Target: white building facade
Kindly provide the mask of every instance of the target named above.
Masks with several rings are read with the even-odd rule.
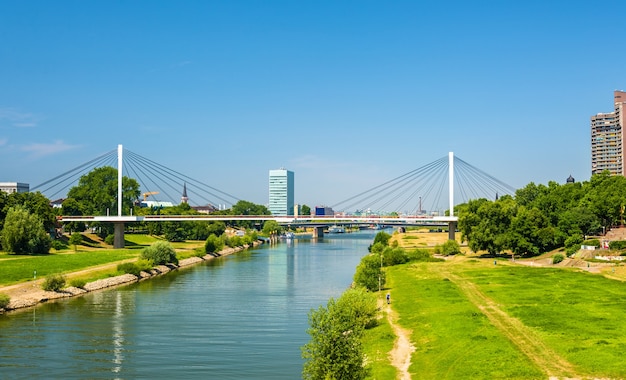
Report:
[[[275,170],[269,170],[269,204],[268,208],[272,215],[294,215],[294,172],[282,168]]]
[[[0,182],[0,191],[2,191],[6,193],[22,193],[29,192],[29,184],[25,183],[13,182]]]

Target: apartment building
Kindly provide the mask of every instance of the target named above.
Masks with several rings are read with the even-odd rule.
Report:
[[[614,93],[614,111],[609,113],[599,113],[591,117],[591,154],[592,174],[597,174],[607,170],[613,175],[626,175],[626,157],[624,150],[626,143],[626,138],[624,126],[626,107],[626,92],[616,90]]]

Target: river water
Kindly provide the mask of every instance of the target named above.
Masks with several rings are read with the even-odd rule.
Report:
[[[300,347],[308,341],[308,314],[310,310],[326,304],[329,298],[339,296],[350,284],[356,267],[374,237],[375,231],[349,234],[327,235],[321,240],[297,240],[238,253],[133,285],[92,293],[85,296],[46,304],[27,310],[0,315],[0,379],[50,378],[61,379],[153,379],[161,378],[211,379],[300,379],[303,364]]]

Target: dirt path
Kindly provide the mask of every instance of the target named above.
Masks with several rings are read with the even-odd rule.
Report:
[[[384,306],[384,310],[386,311],[388,321],[394,332],[397,338],[394,343],[394,346],[389,355],[393,366],[397,368],[398,372],[398,379],[403,380],[410,380],[411,376],[409,372],[409,368],[411,363],[411,354],[415,351],[415,347],[410,342],[411,331],[403,328],[397,323],[398,316],[391,306],[392,305],[385,304],[383,300],[379,300],[379,306]]]
[[[579,379],[584,377],[577,373],[573,365],[544,344],[541,338],[537,336],[534,332],[520,321],[504,312],[495,302],[484,294],[471,282],[440,267],[441,274],[457,285],[470,301],[476,305],[487,317],[493,325],[497,328],[532,361],[551,378],[558,378]]]

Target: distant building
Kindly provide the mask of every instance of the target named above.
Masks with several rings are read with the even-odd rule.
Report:
[[[13,182],[0,182],[0,191],[2,191],[10,194],[11,193],[22,193],[29,192],[29,184],[25,183]]]
[[[294,172],[282,168],[275,170],[269,170],[269,201],[268,208],[272,215],[294,215]]]
[[[574,176],[573,178],[571,174],[566,180],[566,183],[575,183],[575,181]]]
[[[202,214],[210,214],[218,210],[215,206],[208,204],[210,205],[200,206],[191,206],[191,208]]]
[[[626,137],[624,127],[624,123],[626,108],[626,92],[622,91],[614,91],[614,111],[609,113],[599,113],[591,117],[591,154],[592,174],[598,174],[607,170],[613,175],[625,175],[626,165],[626,157],[624,150],[626,146]]]
[[[184,183],[183,191],[181,199],[181,203],[188,203],[188,199],[187,192],[186,183]]]
[[[316,206],[315,209],[315,216],[334,216],[334,211],[331,207],[323,206]]]

